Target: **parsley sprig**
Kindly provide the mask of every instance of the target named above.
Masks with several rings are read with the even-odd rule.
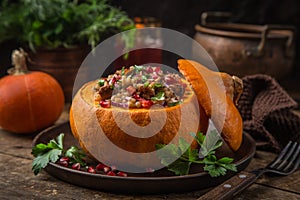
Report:
[[[64,133],[59,134],[56,139],[49,140],[48,144],[39,143],[32,148],[32,150],[31,154],[35,157],[32,164],[32,169],[35,175],[37,175],[41,170],[47,166],[49,162],[53,162],[54,163],[59,160],[60,157],[63,156],[67,157],[70,159],[70,163],[78,163],[82,164],[80,165],[85,167],[86,163],[84,160],[85,155],[86,156],[82,150],[75,146],[72,146],[66,150],[64,149],[63,145]]]
[[[179,139],[178,145],[172,144],[167,145],[163,144],[157,144],[155,147],[161,151],[157,151],[157,152],[162,164],[167,167],[168,170],[173,172],[177,175],[187,175],[189,172],[191,164],[203,164],[204,168],[203,169],[209,173],[211,177],[217,177],[226,174],[227,170],[236,172],[237,170],[236,165],[232,163],[234,158],[225,157],[218,159],[215,154],[217,149],[222,146],[222,141],[217,131],[211,131],[205,136],[200,132],[196,133],[198,134],[191,133],[194,137],[198,143],[200,147],[199,149],[192,149],[187,141],[182,138]],[[171,161],[176,160],[173,162]]]

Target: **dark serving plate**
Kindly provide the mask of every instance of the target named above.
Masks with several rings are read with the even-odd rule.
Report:
[[[64,181],[72,184],[89,188],[108,192],[134,194],[150,194],[173,193],[187,192],[190,191],[201,190],[205,191],[221,183],[235,174],[234,172],[229,172],[224,176],[213,178],[207,173],[203,171],[203,167],[196,166],[192,166],[190,175],[177,176],[165,169],[158,170],[152,173],[134,174],[128,174],[128,177],[109,176],[101,174],[93,174],[83,171],[74,170],[70,168],[64,167],[54,163],[50,163],[45,169],[49,174]],[[244,133],[243,142],[240,149],[236,152],[220,152],[216,154],[218,155],[226,154],[226,156],[233,157],[237,166],[239,172],[247,167],[255,153],[255,143],[249,134]],[[68,147],[72,145],[80,146],[71,133],[70,127],[68,121],[66,123],[51,127],[38,134],[33,141],[33,145],[40,143],[48,143],[50,140],[55,138],[61,133],[65,133],[64,146]]]

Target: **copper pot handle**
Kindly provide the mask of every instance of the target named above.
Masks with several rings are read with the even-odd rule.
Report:
[[[227,18],[229,19],[232,15],[232,13],[228,12],[220,12],[214,11],[211,11],[207,12],[203,12],[201,15],[201,24],[203,25],[207,25],[207,22],[208,18],[212,18],[210,17],[217,18]]]
[[[244,50],[245,55],[249,57],[254,57],[258,58],[264,56],[265,52],[265,48],[268,36],[269,33],[273,31],[287,31],[285,32],[280,32],[280,34],[285,35],[288,37],[285,47],[285,56],[288,57],[293,57],[293,52],[294,34],[295,28],[291,26],[273,25],[265,25],[262,30],[261,36],[261,40],[258,46],[255,48]]]

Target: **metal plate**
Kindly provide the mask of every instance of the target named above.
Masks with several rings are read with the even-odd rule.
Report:
[[[93,174],[82,171],[74,170],[70,168],[64,167],[54,163],[50,163],[45,169],[49,174],[66,182],[76,185],[107,192],[133,194],[150,194],[173,193],[178,193],[199,190],[207,191],[206,190],[219,184],[234,175],[234,173],[229,172],[224,176],[213,178],[207,173],[203,171],[203,167],[199,167],[199,165],[195,165],[191,167],[191,172],[189,175],[177,176],[165,169],[158,170],[152,173],[134,174],[128,174],[128,177],[109,176],[100,174]],[[255,143],[249,134],[244,133],[243,142],[240,149],[236,152],[229,151],[229,148],[224,145],[216,152],[217,156],[225,156],[234,157],[236,166],[239,172],[247,167],[255,153]],[[38,134],[33,141],[33,145],[40,143],[48,143],[50,140],[55,138],[61,133],[65,133],[64,146],[67,148],[72,145],[80,146],[71,133],[70,127],[68,121],[66,123],[51,127]]]

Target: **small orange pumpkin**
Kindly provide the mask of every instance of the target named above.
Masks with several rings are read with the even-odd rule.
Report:
[[[10,74],[0,79],[0,127],[8,131],[16,133],[31,133],[39,131],[53,124],[59,117],[62,112],[64,105],[64,95],[61,87],[57,81],[51,76],[42,72],[33,71],[31,72],[27,70],[26,61],[26,53],[22,50],[15,50],[12,55],[12,62],[15,67],[7,71]]]

